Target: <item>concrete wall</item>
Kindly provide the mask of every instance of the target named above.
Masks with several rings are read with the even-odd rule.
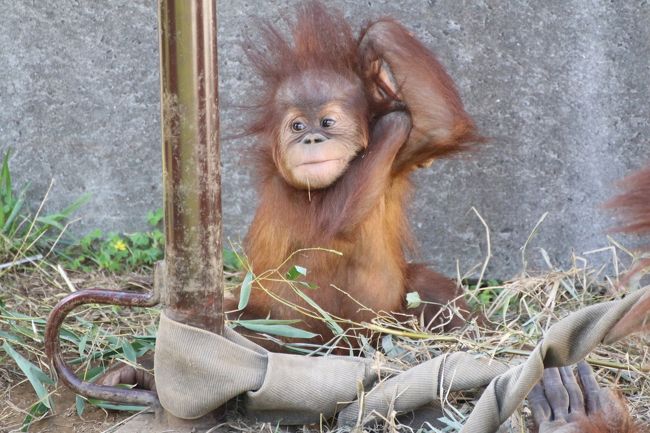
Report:
[[[411,221],[421,244],[421,257],[453,275],[457,258],[463,271],[484,259],[487,250],[482,224],[470,208],[475,207],[490,226],[493,257],[488,273],[506,277],[521,269],[521,247],[544,212],[549,214],[527,249],[530,262],[540,265],[539,247],[546,249],[554,262],[566,262],[570,255],[606,245],[604,231],[613,221],[596,207],[613,192],[613,182],[647,159],[650,109],[650,6],[644,1],[613,2],[580,0],[535,2],[517,1],[331,0],[327,3],[342,9],[356,26],[373,17],[391,15],[406,23],[429,46],[435,50],[457,83],[469,112],[473,114],[483,133],[493,138],[491,145],[471,158],[440,162],[414,176],[417,184]],[[14,148],[13,171],[19,183],[31,182],[31,201],[35,207],[54,178],[48,206],[60,207],[87,191],[93,193],[93,200],[83,208],[76,232],[97,228],[132,231],[144,227],[144,214],[161,205],[156,3],[150,0],[61,0],[54,2],[0,0],[0,149]],[[244,104],[255,94],[254,81],[238,43],[256,30],[252,17],[263,16],[275,22],[291,15],[298,0],[224,0],[219,3],[220,23],[219,35],[222,122],[224,134],[239,130],[245,120],[235,104]],[[238,154],[249,144],[247,140],[223,141],[223,199],[225,234],[234,240],[241,239],[252,216],[256,202],[248,171],[238,162]]]

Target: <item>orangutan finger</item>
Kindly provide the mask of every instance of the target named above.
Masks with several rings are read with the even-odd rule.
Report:
[[[581,383],[586,403],[587,414],[591,414],[600,410],[600,404],[599,399],[600,389],[594,375],[593,371],[587,362],[581,361],[577,366],[578,375]]]
[[[529,393],[527,398],[532,415],[536,426],[540,426],[544,423],[550,421],[552,417],[552,412],[544,392],[544,389],[538,382]]]
[[[582,391],[579,385],[571,367],[561,367],[559,370],[562,381],[567,392],[568,393],[570,414],[571,418],[575,418],[575,415],[585,414],[585,405]]]
[[[544,370],[543,379],[544,390],[555,420],[561,419],[565,420],[568,418],[569,404],[569,395],[562,381],[558,368],[548,368]]]

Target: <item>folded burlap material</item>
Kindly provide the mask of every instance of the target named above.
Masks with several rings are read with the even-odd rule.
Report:
[[[467,390],[488,385],[463,428],[462,433],[493,433],[517,409],[532,387],[541,378],[544,367],[570,365],[582,359],[607,337],[608,333],[626,312],[645,294],[650,294],[650,287],[628,295],[625,299],[594,305],[573,313],[550,328],[543,340],[524,363],[509,369],[505,365],[462,352],[447,354],[421,364],[369,387],[379,376],[381,366],[368,359],[336,356],[319,358],[270,353],[229,329],[221,336],[173,321],[163,313],[160,320],[155,357],[156,386],[162,406],[175,416],[188,419],[197,418],[217,408],[236,396],[244,393],[246,409],[258,419],[272,419],[288,424],[320,422],[321,416],[331,419],[339,409],[338,424],[342,427],[355,425],[358,420],[370,420],[373,413],[384,417],[389,409],[400,412],[412,410],[438,399],[449,391]],[[356,400],[359,387],[367,390],[362,405]]]

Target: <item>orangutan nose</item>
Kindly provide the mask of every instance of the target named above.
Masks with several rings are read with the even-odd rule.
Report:
[[[305,136],[302,141],[302,144],[315,144],[323,142],[326,140],[326,137],[320,134],[316,133],[310,133]]]

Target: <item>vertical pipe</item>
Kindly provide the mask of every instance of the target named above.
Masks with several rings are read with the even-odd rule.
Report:
[[[219,142],[216,0],[159,0],[160,49],[161,57],[161,119],[163,150],[163,176],[166,241],[162,301],[169,317],[180,322],[220,334],[223,328],[223,275],[222,268]]]

